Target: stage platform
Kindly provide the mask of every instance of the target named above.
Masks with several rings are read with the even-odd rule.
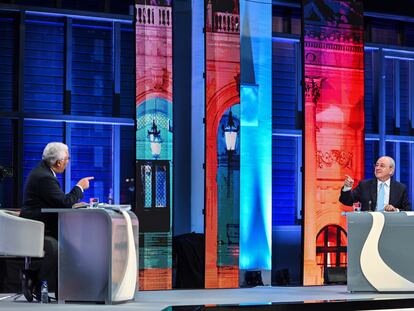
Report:
[[[53,303],[47,304],[29,303],[21,296],[16,302],[11,298],[0,300],[0,310],[65,310],[82,311],[105,310],[130,311],[134,310],[141,311],[194,311],[204,310],[208,311],[229,310],[348,310],[410,309],[414,310],[414,293],[398,293],[386,294],[364,293],[349,293],[344,285],[332,285],[330,286],[283,287],[268,287],[264,286],[251,288],[227,289],[185,290],[157,291],[144,291],[137,293],[135,301],[116,305],[76,304],[61,304]],[[0,294],[0,299],[6,296],[6,294]]]

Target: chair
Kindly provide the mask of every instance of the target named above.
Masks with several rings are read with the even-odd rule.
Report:
[[[35,283],[34,273],[29,270],[30,262],[31,258],[34,257],[40,258],[44,256],[43,245],[44,247],[44,223],[19,217],[17,212],[6,210],[0,210],[0,257],[25,257],[25,268],[21,276],[23,294],[28,301],[33,301],[33,294],[32,294]]]

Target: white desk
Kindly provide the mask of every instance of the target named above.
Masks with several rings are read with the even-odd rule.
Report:
[[[42,212],[53,213],[58,213],[59,235],[58,276],[58,303],[73,302],[90,302],[110,304],[123,302],[134,299],[135,292],[138,288],[138,220],[133,212],[125,212],[129,217],[119,212],[98,208],[83,208],[81,209],[43,209]]]
[[[348,254],[347,287],[350,292],[370,291],[377,292],[410,292],[414,291],[414,271],[413,267],[414,259],[414,250],[412,246],[412,241],[414,237],[414,212],[362,212],[358,213],[347,213],[348,235]]]

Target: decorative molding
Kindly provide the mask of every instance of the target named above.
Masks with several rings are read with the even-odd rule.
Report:
[[[152,73],[152,79],[153,89],[157,91],[167,91],[169,87],[169,83],[171,74],[168,70],[167,68],[157,69],[153,68],[151,69]]]
[[[350,152],[343,151],[337,150],[332,150],[329,152],[325,152],[318,150],[317,153],[317,163],[319,168],[330,167],[336,162],[337,163],[343,168],[351,168],[352,166],[352,162],[353,154]]]
[[[213,28],[214,32],[229,33],[239,33],[240,31],[239,25],[240,21],[240,18],[238,14],[226,13],[220,12],[216,12],[214,13],[213,14]]]
[[[322,81],[323,83],[324,78],[319,77],[315,77],[305,76],[305,95],[307,98],[311,98],[312,102],[316,105],[318,102],[321,95]]]
[[[136,7],[137,21],[137,25],[146,25],[159,27],[163,27],[172,28],[172,8],[163,6],[151,5],[147,5],[137,4]]]
[[[344,52],[359,53],[363,53],[364,49],[362,46],[357,46],[342,44],[329,43],[319,42],[305,42],[305,47],[308,48],[318,49],[325,50],[330,50]]]
[[[308,39],[322,41],[330,43],[343,44],[363,45],[363,32],[359,30],[347,30],[341,29],[321,28],[317,29],[314,28],[310,29],[305,29],[305,38]]]

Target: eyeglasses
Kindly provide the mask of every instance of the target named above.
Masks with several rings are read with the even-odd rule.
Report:
[[[374,166],[374,168],[380,167],[381,168],[391,167],[391,166],[383,164],[384,163],[378,164],[380,163],[376,163],[372,165]]]
[[[70,157],[66,157],[68,158],[64,158],[63,161],[69,161],[70,159]]]

